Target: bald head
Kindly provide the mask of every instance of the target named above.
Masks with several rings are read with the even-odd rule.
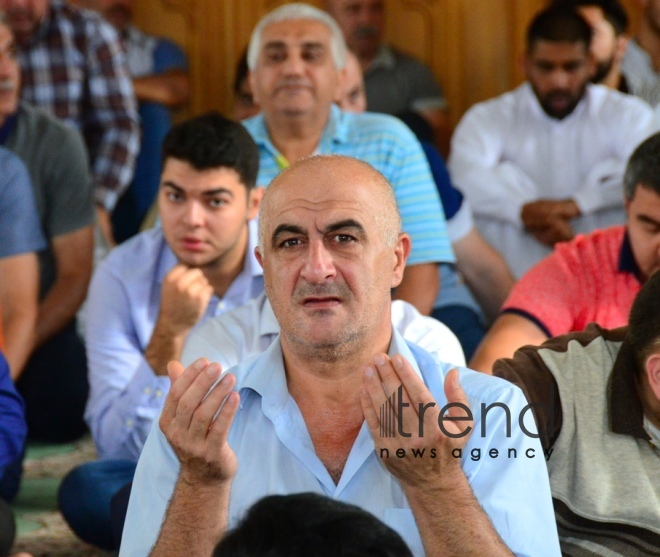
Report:
[[[265,243],[270,240],[266,235],[272,216],[285,208],[292,198],[296,198],[304,203],[317,204],[330,210],[334,205],[339,204],[368,207],[373,214],[376,225],[385,244],[390,247],[395,244],[401,229],[401,220],[393,190],[391,186],[384,176],[369,164],[354,158],[337,155],[318,155],[300,160],[283,171],[271,182],[262,201],[259,216],[259,243],[262,254]]]

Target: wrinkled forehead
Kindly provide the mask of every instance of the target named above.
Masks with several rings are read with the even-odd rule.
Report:
[[[274,44],[287,46],[311,43],[316,43],[324,45],[330,45],[332,34],[330,29],[323,23],[319,21],[307,19],[295,19],[272,22],[265,27],[262,32],[261,51]]]

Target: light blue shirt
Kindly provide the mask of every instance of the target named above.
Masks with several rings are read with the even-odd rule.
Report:
[[[241,398],[240,406],[229,433],[228,441],[238,458],[238,472],[232,485],[229,513],[229,528],[233,527],[251,505],[265,495],[312,491],[362,507],[398,531],[416,556],[424,555],[420,536],[410,507],[400,485],[379,461],[370,432],[364,423],[351,450],[341,477],[336,485],[316,453],[301,412],[288,392],[279,337],[264,353],[233,368]],[[560,553],[546,465],[539,439],[526,437],[518,426],[517,417],[527,402],[519,389],[508,382],[461,368],[460,380],[475,418],[475,428],[463,453],[462,466],[475,495],[501,537],[516,555],[533,557],[556,556]],[[155,543],[178,476],[179,462],[156,422],[147,440],[137,468],[123,534],[120,557],[145,557]],[[401,354],[409,360],[424,380],[438,404],[444,405],[443,378],[452,366],[442,363],[415,345],[410,345],[394,330],[389,355]],[[481,402],[489,404],[496,401],[507,404],[513,416],[511,436],[505,437],[504,412],[496,408],[488,414],[486,436],[480,437]],[[480,460],[472,460],[471,450],[481,449]],[[499,449],[499,458],[492,458],[487,455],[489,449]],[[526,424],[534,432],[533,419],[528,411]],[[517,450],[517,458],[506,458],[509,448]]]
[[[151,339],[160,309],[162,282],[165,276],[177,263],[176,257],[166,243],[161,227],[140,234],[113,250],[95,271],[88,294],[85,325],[85,339],[88,361],[90,392],[85,415],[101,459],[118,458],[137,461],[150,429],[152,421],[162,407],[171,382],[167,376],[157,376],[143,355]],[[243,305],[260,294],[264,290],[262,270],[254,255],[257,238],[256,221],[249,223],[249,239],[243,270],[234,280],[222,299],[213,296],[204,316],[197,326],[209,318]]]
[[[317,148],[317,154],[336,154],[358,158],[370,164],[383,174],[392,186],[402,219],[402,229],[412,237],[412,250],[407,262],[408,266],[425,263],[456,262],[447,233],[445,219],[440,200],[423,150],[413,133],[398,119],[383,114],[367,113],[356,114],[345,112],[333,105],[330,112],[329,119]],[[261,114],[242,122],[259,147],[260,157],[258,184],[266,187],[288,163],[271,142],[263,116]]]

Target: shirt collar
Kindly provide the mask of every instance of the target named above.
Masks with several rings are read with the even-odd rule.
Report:
[[[289,395],[284,368],[280,335],[276,339],[263,354],[245,364],[246,368],[244,378],[237,387],[243,401],[250,390],[262,398],[262,408],[266,416],[273,419],[284,409],[289,399]],[[404,339],[396,329],[392,327],[392,336],[388,353],[390,357],[400,354],[410,362],[416,374],[423,378],[422,374],[413,355]]]
[[[333,145],[343,143],[347,141],[351,122],[355,115],[341,110],[337,105],[332,104],[330,110],[328,119],[318,146],[316,152],[320,154],[329,154],[334,152]],[[256,144],[260,147],[269,151],[276,160],[281,171],[290,164],[279,152],[273,144],[270,138],[265,118],[261,113],[245,121],[246,126],[250,132]]]
[[[260,305],[259,320],[259,336],[274,335],[278,335],[280,331],[279,324],[273,311],[269,300],[264,291],[260,296],[261,299],[256,302]]]
[[[385,44],[381,44],[375,56],[369,65],[365,74],[380,68],[388,70],[394,69],[396,65],[396,59],[391,48]]]
[[[635,361],[631,348],[626,338],[627,326],[614,330],[608,335],[612,341],[621,340],[622,342],[609,378],[607,395],[608,399],[608,411],[610,428],[613,433],[626,435],[643,440],[651,441],[648,433],[644,430],[643,423],[644,417],[642,404],[638,394],[636,378],[637,372]]]
[[[626,230],[623,237],[619,257],[618,272],[626,272],[634,275],[641,282],[640,278],[641,274],[635,259],[630,242],[628,231]]]
[[[0,145],[5,145],[7,141],[14,131],[17,124],[18,116],[18,109],[16,112],[8,116],[2,126],[0,126]]]

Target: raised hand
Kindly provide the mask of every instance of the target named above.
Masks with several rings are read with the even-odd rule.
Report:
[[[235,377],[231,374],[227,374],[211,389],[221,373],[221,366],[201,358],[184,370],[179,362],[173,361],[168,364],[168,372],[172,381],[172,386],[166,400],[159,424],[161,429],[181,463],[180,480],[187,484],[202,487],[226,486],[232,481],[237,469],[237,460],[227,441],[229,429],[238,408],[239,394],[232,390],[235,384]]]

